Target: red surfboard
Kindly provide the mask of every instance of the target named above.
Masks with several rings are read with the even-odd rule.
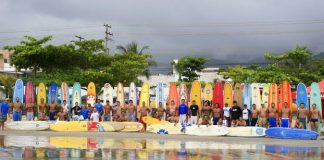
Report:
[[[170,83],[169,94],[168,100],[168,104],[171,105],[171,104],[172,99],[177,107],[179,106],[179,96],[177,88],[176,83]]]
[[[34,87],[32,83],[31,82],[27,82],[26,84],[25,93],[25,100],[26,104],[31,103],[35,104],[35,98]]]
[[[223,93],[223,89],[222,82],[216,82],[214,86],[213,97],[213,103],[215,106],[216,102],[222,110],[223,107],[223,98],[224,100]]]

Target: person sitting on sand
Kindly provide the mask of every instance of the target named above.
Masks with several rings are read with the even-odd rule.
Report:
[[[65,121],[66,119],[66,113],[64,113],[64,108],[60,108],[59,112],[57,114],[59,122],[60,121]]]
[[[240,117],[236,124],[236,126],[247,126],[247,124],[245,120],[241,117]]]
[[[176,106],[174,100],[171,100],[170,106],[167,107],[166,114],[167,119],[171,116],[177,115],[178,108]]]
[[[298,120],[300,119],[296,119],[295,125],[294,128],[300,129],[304,129],[304,127],[303,123]]]
[[[176,113],[173,112],[168,116],[167,121],[171,123],[178,123],[178,116],[174,114]]]
[[[220,104],[216,103],[213,108],[212,110],[213,124],[214,125],[218,125],[219,120],[222,119],[222,111],[219,107],[219,105]]]
[[[121,114],[118,118],[117,121],[120,122],[127,122],[128,121],[128,117],[126,113],[126,109],[121,109]]]
[[[92,121],[99,122],[99,113],[98,113],[96,108],[94,106],[93,111],[93,112],[90,117],[90,118]]]
[[[209,105],[209,103],[210,102],[206,101],[205,100],[203,108],[201,110],[202,116],[202,120],[201,124],[204,125],[210,125],[211,123],[211,119],[212,111]]]
[[[80,112],[80,116],[82,116],[82,119],[88,121],[89,119],[90,114],[90,110],[86,108],[86,105],[82,105]]]
[[[223,126],[223,119],[220,118],[217,123],[218,126]]]
[[[78,121],[79,119],[79,117],[80,113],[79,115],[81,108],[79,106],[78,102],[75,102],[75,106],[71,109],[72,120],[74,120]]]

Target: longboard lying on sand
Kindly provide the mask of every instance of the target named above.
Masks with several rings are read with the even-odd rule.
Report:
[[[43,148],[48,147],[48,137],[46,136],[24,136],[10,135],[6,135],[4,138],[4,146],[9,147],[34,147],[36,148],[45,147]]]
[[[98,122],[84,121],[68,121],[70,122],[64,121],[58,121],[58,122],[51,124],[50,125],[50,129],[54,131],[58,131],[65,132],[69,131],[72,132],[79,132],[94,131],[98,131],[100,124]]]
[[[170,123],[167,121],[161,120],[154,118],[150,116],[144,116],[146,117],[142,117],[142,120],[145,124],[150,125],[157,124],[161,124]]]
[[[119,131],[125,128],[125,125],[121,122],[99,122],[100,126],[101,128],[102,126],[103,131],[106,132],[110,132]]]
[[[229,131],[227,127],[221,127],[213,125],[209,126],[205,125],[199,125],[201,126],[195,125],[191,126],[189,126],[185,127],[185,134],[189,135],[204,136],[221,136],[225,135],[229,133]]]
[[[229,127],[231,128],[227,128],[229,129],[229,133],[225,136],[245,137],[260,137],[265,136],[265,132],[266,128],[260,127]]]
[[[319,135],[318,133],[313,131],[302,129],[283,128],[279,127],[274,127],[272,128],[268,128],[265,133],[266,133],[267,136],[272,138],[289,139],[307,140],[316,140]]]
[[[48,122],[44,121],[10,121],[12,122],[7,122],[5,123],[5,127],[12,130],[20,130],[25,131],[30,130],[37,131],[42,130],[46,130],[50,127],[49,126]]]
[[[134,122],[122,122],[124,125],[124,129],[121,130],[121,132],[137,132],[142,130],[143,129],[143,125],[142,123]]]
[[[161,124],[157,124],[149,125],[147,127],[147,131],[152,133],[163,134],[184,134],[182,125],[179,123],[176,124],[176,125],[173,123],[167,123],[163,124],[159,123]]]

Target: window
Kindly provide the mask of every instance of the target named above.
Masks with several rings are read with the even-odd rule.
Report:
[[[5,57],[4,62],[4,63],[8,63],[8,61]]]

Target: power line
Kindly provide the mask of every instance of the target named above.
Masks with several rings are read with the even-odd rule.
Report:
[[[85,39],[85,38],[80,35],[79,35],[74,36],[80,40],[78,41],[81,41]]]
[[[105,29],[106,27],[105,36],[105,40],[106,44],[107,54],[109,54],[109,52],[108,41],[112,39],[109,39],[109,36],[113,36],[113,33],[109,32],[108,29],[112,27],[110,26],[112,25],[104,24]]]

